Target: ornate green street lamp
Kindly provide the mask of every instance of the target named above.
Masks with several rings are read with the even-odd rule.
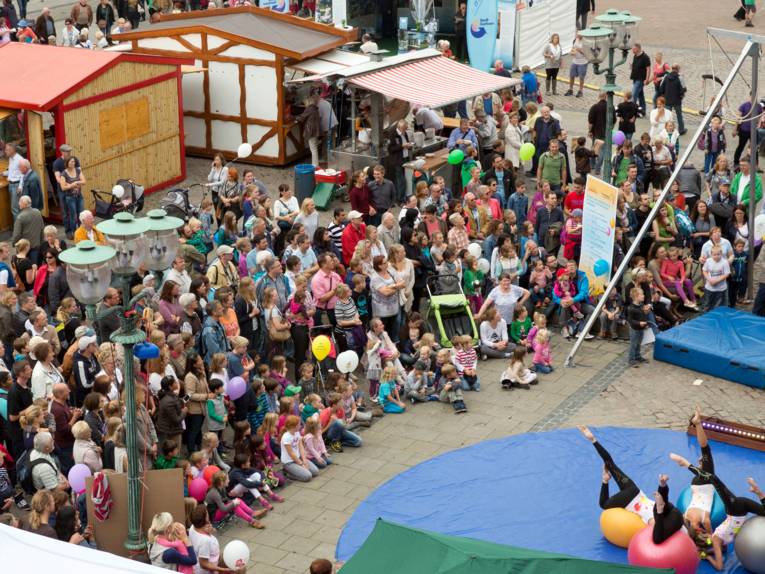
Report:
[[[101,246],[89,240],[85,240],[64,251],[60,255],[60,260],[66,264],[66,271],[67,281],[72,293],[77,300],[86,306],[86,317],[91,324],[95,321],[95,305],[102,300],[109,286],[111,278],[111,263],[116,253],[114,248],[110,246]]]

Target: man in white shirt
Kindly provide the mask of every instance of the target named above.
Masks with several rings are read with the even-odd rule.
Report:
[[[4,152],[8,162],[8,170],[2,174],[8,178],[9,186],[9,193],[11,209],[14,221],[19,212],[19,196],[18,192],[23,176],[21,170],[21,162],[25,159],[17,151],[17,147],[15,143],[9,142],[5,146]]]
[[[579,90],[576,95],[577,99],[583,97],[583,92],[584,82],[587,74],[588,66],[588,60],[584,51],[584,45],[581,34],[578,31],[571,51],[572,59],[569,74],[569,88],[564,95],[569,96],[573,95],[573,88],[575,79],[578,78],[579,82]]]
[[[427,106],[415,105],[413,111],[414,112],[415,124],[425,130],[432,128],[437,132],[440,132],[444,126],[442,118],[434,111]]]
[[[165,275],[163,283],[170,280],[179,285],[181,295],[182,294],[190,292],[189,291],[192,280],[185,268],[185,260],[183,256],[176,256],[170,268]]]
[[[369,54],[378,51],[378,45],[374,42],[369,34],[364,34],[362,37],[362,43],[360,47],[361,53],[365,54]]]

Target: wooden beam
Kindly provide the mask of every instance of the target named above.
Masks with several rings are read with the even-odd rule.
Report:
[[[241,63],[238,67],[238,74],[240,94],[239,102],[241,119],[247,117],[246,105],[247,89],[245,77],[245,66]],[[248,142],[247,124],[240,120],[241,134],[241,142]]]
[[[275,62],[270,60],[242,58],[226,56],[209,52],[197,51],[189,55],[185,52],[178,52],[170,50],[165,50],[141,47],[133,48],[134,53],[141,54],[179,58],[185,54],[189,57],[210,61],[226,63],[243,64],[275,68]]]
[[[215,113],[210,113],[185,110],[183,115],[200,119],[205,119],[227,121],[237,123],[243,123],[247,125],[256,125],[268,127],[277,127],[278,125],[275,120],[264,120],[257,118],[244,117]]]
[[[212,148],[212,122],[210,118],[211,110],[210,82],[209,71],[203,72],[203,87],[204,103],[205,117],[203,118],[205,122],[205,143],[207,148],[211,150]],[[206,33],[201,35],[203,57],[201,58],[202,66],[203,67],[209,70],[209,60],[205,57],[208,50],[207,37]]]
[[[284,80],[284,59],[277,56],[275,73],[276,77],[277,99],[277,126],[279,157],[280,161],[286,160],[286,144],[284,132],[285,101]]]

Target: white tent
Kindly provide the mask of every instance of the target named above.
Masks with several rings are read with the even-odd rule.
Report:
[[[47,572],[52,568],[60,572],[75,572],[79,574],[103,574],[107,571],[111,574],[158,574],[168,572],[163,569],[133,561],[116,555],[71,544],[0,524],[0,556],[2,556],[2,572],[28,572],[32,573]]]

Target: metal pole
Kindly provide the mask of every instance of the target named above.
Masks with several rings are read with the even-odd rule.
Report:
[[[602,176],[605,181],[611,183],[612,163],[612,140],[614,104],[614,96],[616,77],[614,66],[614,54],[615,48],[610,47],[608,51],[608,67],[606,71],[606,85],[603,87],[607,94],[607,110],[606,125],[604,143]]]
[[[96,315],[96,304],[87,304],[85,307],[86,319],[88,323],[91,327],[95,329]]]
[[[579,335],[565,361],[567,367],[575,366],[574,358],[586,336],[597,319],[609,295],[614,288],[632,259],[646,233],[650,230],[652,222],[669,192],[681,168],[688,160],[695,149],[696,143],[705,132],[707,126],[738,72],[752,51],[754,44],[748,40],[739,57],[707,112],[692,138],[688,143],[674,170],[642,227],[638,232],[633,242],[597,304],[594,311],[589,317],[583,330]]]
[[[759,114],[756,113],[758,97],[758,72],[760,44],[754,44],[750,54],[752,62],[751,108],[750,131],[750,147],[751,151],[750,164],[751,174],[749,184],[749,210],[748,219],[749,241],[747,273],[747,299],[754,299],[753,273],[754,267],[754,234],[757,203],[755,194],[758,162],[758,151],[757,126],[759,122]]]
[[[142,331],[135,328],[136,317],[134,315],[126,316],[127,312],[132,311],[128,307],[131,298],[129,280],[127,276],[122,276],[122,282],[124,311],[120,316],[120,329],[112,334],[110,338],[113,342],[122,344],[124,349],[124,363],[125,411],[126,442],[128,465],[128,535],[124,545],[126,549],[135,552],[143,550],[145,546],[141,524],[142,490],[139,471],[140,467],[137,439],[137,410],[135,390],[135,380],[133,366],[133,346],[145,339],[145,335]]]

